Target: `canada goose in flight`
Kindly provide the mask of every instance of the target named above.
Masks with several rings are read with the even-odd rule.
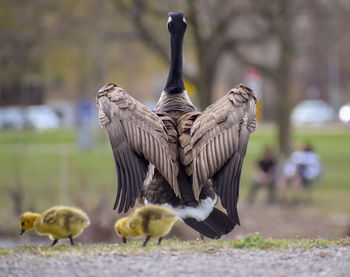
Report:
[[[169,74],[167,82],[154,111],[150,110],[126,93],[122,88],[111,82],[100,89],[97,98],[100,125],[107,129],[113,153],[118,177],[118,186],[114,209],[118,207],[118,212],[127,212],[135,203],[136,198],[140,196],[146,203],[163,204],[172,207],[186,224],[209,238],[218,238],[230,232],[236,224],[240,224],[237,211],[240,175],[249,137],[256,127],[255,107],[256,97],[252,90],[242,84],[234,88],[224,96],[202,112],[197,112],[186,92],[182,77],[182,43],[187,24],[182,12],[173,11],[169,13],[167,27],[170,34],[171,58]],[[220,197],[222,205],[227,210],[227,215],[214,207],[218,195]],[[144,183],[148,171],[149,183]]]

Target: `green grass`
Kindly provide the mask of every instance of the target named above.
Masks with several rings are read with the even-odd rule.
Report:
[[[76,135],[73,130],[59,130],[43,132],[27,131],[0,131],[0,191],[5,193],[0,193],[0,220],[8,219],[7,212],[11,210],[13,202],[9,196],[9,190],[22,188],[24,193],[23,208],[40,211],[57,204],[74,204],[83,199],[93,206],[102,194],[108,195],[112,204],[116,191],[116,176],[112,154],[105,130],[98,129],[94,136],[96,141],[95,146],[88,150],[81,150],[77,148]],[[293,136],[293,143],[297,144],[303,141],[310,141],[320,155],[325,166],[326,171],[321,181],[314,190],[314,204],[325,212],[332,213],[343,213],[348,214],[350,210],[350,202],[348,198],[350,190],[349,178],[350,160],[350,130],[338,127],[330,129],[320,129],[296,130]],[[247,155],[244,164],[241,183],[241,196],[244,197],[252,177],[255,162],[259,156],[264,145],[277,146],[276,130],[270,126],[259,125],[256,133],[252,135],[249,142]]]
[[[75,134],[72,130],[66,129],[60,129],[56,130],[52,130],[43,132],[36,132],[32,130],[23,130],[19,131],[15,130],[16,131],[8,130],[1,130],[0,137],[0,145],[7,144],[20,143],[25,144],[34,143],[38,144],[43,143],[55,144],[68,143],[70,144],[75,142]]]
[[[321,181],[320,186],[323,189],[344,189],[350,191],[349,175],[350,163],[350,148],[349,144],[350,140],[350,130],[341,128],[323,129],[296,129],[293,135],[293,146],[296,147],[301,143],[306,141],[311,143],[319,154],[325,167],[325,172],[324,177]],[[257,132],[252,135],[249,141],[247,155],[244,166],[242,180],[242,188],[246,185],[251,176],[247,173],[251,171],[255,160],[257,160],[264,145],[269,145],[277,148],[277,140],[275,128],[259,126],[262,128],[258,128]]]
[[[42,246],[22,246],[10,248],[0,248],[0,255],[29,254],[35,254],[45,256],[49,256],[60,253],[83,253],[87,254],[116,253],[124,255],[136,255],[145,254],[149,251],[165,250],[174,252],[178,251],[188,253],[199,252],[210,253],[214,253],[219,249],[237,248],[238,249],[247,248],[269,250],[280,250],[300,248],[304,249],[308,249],[316,247],[320,248],[337,247],[350,247],[350,238],[318,239],[280,239],[264,238],[260,237],[258,233],[247,235],[243,240],[208,240],[182,241],[175,239],[164,240],[161,246],[157,246],[156,241],[150,241],[146,247],[142,247],[142,241],[133,241],[126,244],[98,244],[78,245],[73,247],[69,245],[65,246]]]
[[[62,202],[63,194],[70,196],[67,202],[73,202],[78,197],[92,198],[98,192],[104,192],[108,193],[115,190],[116,183],[116,179],[112,153],[109,150],[105,136],[100,143],[96,145],[90,150],[81,150],[77,148],[74,131],[70,130],[51,131],[40,133],[27,130],[22,132],[14,131],[5,131],[0,133],[0,189],[5,192],[16,187],[22,187],[25,194],[25,206],[41,210],[53,205]],[[7,193],[0,194],[0,209],[8,209],[11,205],[11,201]],[[65,183],[68,191],[66,193],[62,193]]]
[[[25,131],[1,131],[0,136],[0,190],[22,185],[30,198],[50,195],[48,199],[50,203],[59,201],[60,185],[68,179],[69,192],[78,192],[82,186],[85,192],[93,194],[98,191],[105,191],[109,193],[114,193],[116,179],[112,154],[104,130],[99,130],[95,136],[98,143],[91,149],[87,151],[81,151],[76,147],[75,133],[71,130],[59,130],[40,133],[29,130]],[[321,157],[326,169],[324,177],[317,188],[328,192],[331,190],[350,191],[350,186],[348,181],[350,164],[350,131],[342,129],[326,130],[316,129],[314,130],[297,130],[293,136],[295,144],[304,141],[310,141],[315,147]],[[259,126],[258,131],[251,136],[242,175],[241,187],[244,192],[251,179],[251,173],[264,145],[276,146],[277,142],[274,128]],[[0,208],[9,207],[10,203],[6,194],[0,194]],[[67,176],[63,178],[62,173],[66,170]]]

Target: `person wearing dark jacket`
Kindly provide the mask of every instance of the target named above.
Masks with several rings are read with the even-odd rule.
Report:
[[[256,170],[251,184],[248,196],[248,203],[253,204],[255,200],[257,192],[260,188],[264,188],[264,187],[268,189],[267,203],[273,203],[275,200],[275,183],[276,165],[276,161],[275,154],[273,150],[270,146],[265,146],[263,150],[261,158],[257,162],[256,166]]]

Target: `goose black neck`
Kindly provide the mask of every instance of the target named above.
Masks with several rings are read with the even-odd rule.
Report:
[[[168,77],[166,85],[164,89],[164,91],[166,91],[170,93],[177,93],[182,91],[185,90],[185,89],[182,76],[182,47],[184,34],[171,34],[170,38],[171,50],[171,57],[170,68]]]

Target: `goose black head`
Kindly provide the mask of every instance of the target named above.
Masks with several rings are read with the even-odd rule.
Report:
[[[169,18],[168,19],[167,28],[170,34],[178,34],[182,35],[185,33],[187,26],[187,25],[183,12],[179,11],[172,11],[168,13]]]

